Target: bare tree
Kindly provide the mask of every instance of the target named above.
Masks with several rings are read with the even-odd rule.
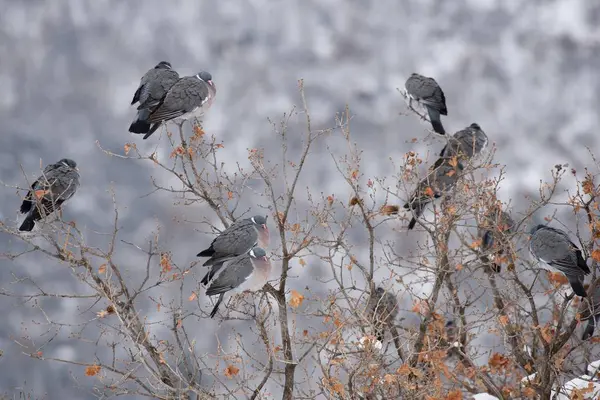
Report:
[[[269,255],[278,273],[261,291],[230,296],[215,319],[231,332],[226,342],[219,341],[213,353],[200,353],[197,344],[210,333],[197,330],[211,318],[199,276],[204,272],[198,262],[176,263],[177,254],[165,247],[159,226],[149,242],[122,237],[117,193],[111,192],[114,206],[112,232],[102,234],[83,231],[76,222],[49,219],[31,234],[23,234],[5,220],[0,229],[20,242],[19,250],[5,251],[2,256],[12,260],[39,252],[50,262],[46,268],[67,268],[81,291],[60,293],[27,276],[15,276],[13,287],[27,287],[27,292],[1,287],[2,295],[22,298],[22,304],[39,308],[45,331],[37,337],[24,335],[14,341],[27,355],[42,360],[73,365],[94,381],[95,394],[102,398],[129,394],[164,399],[204,398],[363,399],[458,399],[484,391],[500,399],[529,398],[549,399],[562,390],[565,379],[585,374],[585,365],[597,357],[590,340],[579,340],[580,320],[589,314],[589,302],[572,296],[564,276],[541,271],[528,254],[527,232],[533,215],[544,215],[548,223],[561,224],[553,214],[544,214],[543,207],[568,207],[586,228],[572,233],[591,260],[588,294],[597,286],[596,266],[600,255],[595,243],[600,234],[596,159],[591,157],[596,172],[586,171],[584,179],[561,164],[553,167],[551,182],[541,182],[538,199],[528,199],[529,207],[519,212],[498,200],[505,177],[503,166],[494,162],[494,148],[478,159],[449,159],[447,173],[458,178],[438,196],[437,188],[419,187],[422,196],[432,197],[414,232],[406,233],[406,223],[413,215],[400,209],[428,174],[433,163],[412,150],[401,160],[374,160],[354,144],[351,111],[346,109],[328,130],[313,129],[302,81],[298,82],[302,106],[284,115],[280,123],[271,123],[273,138],[281,142],[281,154],[265,155],[262,149],[248,149],[248,163],[231,163],[222,144],[196,124],[189,131],[182,125],[164,135],[172,147],[168,157],[143,153],[134,144],[126,143],[123,155],[100,148],[107,156],[147,162],[157,166],[153,193],[166,192],[179,206],[199,206],[205,213],[197,225],[210,228],[201,238],[207,242],[234,221],[264,211],[270,215],[271,241]],[[515,224],[510,231],[499,229],[503,249],[492,256],[500,271],[482,262],[482,244],[477,232],[483,221],[491,229],[489,215],[500,210],[509,211]],[[94,359],[66,358],[45,355],[54,338],[67,331],[70,339],[95,349]],[[317,162],[328,167],[337,179],[331,193],[314,193],[306,165]],[[57,321],[44,312],[46,298],[74,302],[81,313],[77,323]],[[386,177],[365,176],[364,164],[388,161],[396,173]],[[557,200],[564,176],[570,172],[577,180],[566,201]],[[386,292],[386,317],[374,313],[373,302]],[[144,266],[131,265],[122,252],[144,255]]]

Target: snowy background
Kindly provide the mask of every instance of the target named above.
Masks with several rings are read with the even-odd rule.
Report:
[[[583,146],[600,151],[597,136],[600,123],[600,3],[583,0],[527,1],[462,0],[449,2],[438,0],[340,0],[146,1],[0,0],[0,149],[0,180],[9,185],[22,184],[21,164],[30,178],[39,174],[39,166],[68,156],[81,164],[82,188],[66,209],[66,216],[90,231],[109,232],[112,206],[107,190],[114,184],[121,210],[122,237],[142,244],[159,221],[163,227],[161,241],[172,250],[177,262],[189,263],[210,238],[195,232],[195,223],[173,223],[173,217],[202,218],[173,207],[173,202],[162,194],[139,198],[152,190],[149,176],[158,172],[149,163],[111,158],[95,147],[98,139],[103,147],[122,153],[123,143],[134,140],[142,150],[167,149],[165,138],[157,135],[143,142],[126,131],[134,112],[129,104],[142,74],[161,60],[168,60],[182,76],[208,69],[219,91],[205,123],[205,131],[224,140],[224,157],[248,165],[247,148],[260,147],[277,154],[267,117],[277,120],[299,102],[297,79],[303,78],[315,128],[333,127],[335,114],[349,104],[353,113],[352,136],[364,150],[366,177],[392,174],[388,156],[398,160],[408,149],[425,150],[425,144],[410,144],[411,137],[424,137],[424,127],[416,118],[398,115],[405,106],[396,90],[413,70],[435,78],[445,91],[450,116],[442,120],[450,133],[477,121],[498,147],[496,159],[507,164],[507,177],[498,196],[520,210],[524,208],[523,195],[536,192],[540,179],[549,179],[552,166],[563,162],[579,170],[592,163]],[[28,358],[18,346],[11,339],[28,334],[35,337],[47,328],[31,322],[41,318],[40,311],[9,297],[0,297],[3,322],[0,326],[0,393],[12,394],[25,385],[38,397],[84,399],[95,397],[81,370]],[[33,277],[54,292],[79,290],[77,281],[53,262],[31,255],[14,262],[0,260],[0,288],[26,292],[26,285],[11,285],[12,273]],[[86,362],[93,359],[64,335],[59,335],[44,353]],[[310,165],[314,192],[346,192],[345,184],[333,185],[317,159]],[[43,306],[48,313],[64,321],[82,317],[74,302],[47,300]],[[14,189],[4,189],[0,194],[0,214],[4,220],[15,221],[19,200]],[[130,263],[133,277],[142,255],[124,252],[121,256]],[[225,339],[229,328],[207,321],[204,325]],[[5,235],[1,237],[3,251],[19,247]],[[214,334],[198,344],[207,351],[216,344]],[[290,286],[302,288],[308,278],[301,276]],[[102,238],[89,234],[93,242]],[[71,375],[80,378],[78,387]]]

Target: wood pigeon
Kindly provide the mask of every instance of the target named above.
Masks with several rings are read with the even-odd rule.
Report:
[[[210,314],[211,319],[216,314],[226,292],[234,290],[238,292],[247,291],[259,291],[267,282],[271,272],[271,264],[266,254],[265,250],[259,247],[255,247],[247,253],[232,259],[224,261],[225,268],[220,268],[222,272],[211,282],[206,292],[206,296],[212,296],[219,295],[217,302]]]
[[[223,265],[223,261],[245,254],[251,249],[258,245],[264,248],[268,247],[269,243],[269,231],[267,225],[267,216],[256,215],[254,217],[238,220],[222,232],[214,239],[209,247],[196,255],[199,257],[211,257],[202,266],[212,266],[211,270],[204,277],[201,282],[204,286],[210,281]]]
[[[426,206],[434,200],[448,194],[458,181],[460,173],[463,169],[462,163],[458,163],[455,167],[445,162],[435,166],[428,176],[419,183],[415,191],[409,200],[404,206],[404,208],[413,212],[413,217],[408,226],[408,230],[412,230],[416,224],[417,220],[422,214]]]
[[[377,287],[370,297],[368,301],[366,309],[374,327],[375,335],[380,342],[383,342],[384,336],[384,329],[394,323],[394,321],[398,314],[398,304],[396,296],[388,292],[383,287]]]
[[[136,118],[131,124],[129,128],[130,132],[139,134],[146,133],[150,130],[150,124],[148,120],[151,110],[156,107],[167,92],[179,79],[179,74],[173,70],[170,63],[166,61],[161,61],[153,68],[148,71],[141,79],[140,84],[133,97],[130,105],[140,102],[137,108],[138,112]]]
[[[447,115],[446,99],[443,91],[436,81],[432,78],[423,76],[416,73],[412,73],[405,83],[405,92],[409,100],[409,107],[412,107],[412,101],[414,100],[427,110],[430,121],[435,132],[441,135],[445,135],[445,131],[441,121],[440,115]]]
[[[461,161],[467,161],[480,154],[486,149],[489,141],[487,136],[477,123],[473,123],[464,129],[457,132],[452,136],[448,138],[448,142],[440,153],[440,157],[433,166],[439,165],[445,159],[450,159],[454,157]]]
[[[478,229],[478,236],[481,241],[480,250],[484,253],[480,256],[480,260],[486,265],[490,267],[493,272],[501,272],[501,266],[490,260],[490,255],[493,259],[498,255],[502,255],[509,247],[509,237],[514,231],[515,223],[507,212],[502,210],[499,205],[495,204],[488,209],[479,224]]]
[[[62,205],[74,195],[80,184],[79,180],[80,178],[76,162],[70,159],[62,159],[56,163],[49,165],[43,170],[43,174],[32,184],[20,207],[20,213],[27,214],[19,229],[21,231],[31,231],[34,227],[36,222],[47,216],[53,212],[61,209]]]
[[[214,84],[210,73],[204,71],[193,76],[189,76],[181,78],[174,84],[151,111],[147,120],[152,125],[146,133],[143,139],[147,139],[164,123],[170,121],[179,122],[193,118],[200,118],[204,113],[212,104],[216,95],[216,88]]]
[[[530,252],[540,263],[541,268],[554,272],[561,272],[567,277],[575,294],[581,297],[587,297],[583,284],[584,278],[590,271],[580,249],[571,241],[567,233],[559,229],[544,225],[538,224],[531,229],[530,234]]]

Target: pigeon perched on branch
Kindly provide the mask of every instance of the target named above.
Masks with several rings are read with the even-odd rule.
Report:
[[[129,128],[130,132],[139,134],[148,132],[151,126],[148,120],[151,111],[157,106],[168,91],[179,79],[179,74],[173,70],[171,64],[166,61],[161,61],[153,68],[148,71],[141,79],[140,84],[133,97],[131,104],[139,103],[137,108],[138,112],[136,118],[131,124]]]
[[[254,217],[238,220],[222,232],[214,239],[209,247],[196,255],[199,257],[211,257],[202,266],[212,266],[211,270],[206,274],[201,283],[205,285],[210,281],[223,265],[223,261],[248,253],[249,250],[258,245],[264,248],[268,247],[269,241],[269,231],[267,225],[267,216],[256,215]]]
[[[204,70],[196,75],[180,78],[168,91],[150,113],[147,120],[152,125],[146,133],[143,139],[147,139],[164,123],[169,121],[180,122],[193,118],[198,118],[202,116],[206,110],[211,106],[216,94],[216,88],[212,80],[212,75]]]
[[[454,166],[449,163],[444,162],[437,166],[430,172],[428,176],[419,183],[415,191],[408,202],[404,206],[404,208],[413,212],[413,217],[408,225],[408,229],[412,230],[416,224],[417,220],[422,214],[427,205],[437,199],[449,193],[456,184],[460,176],[463,166],[459,163]]]
[[[509,247],[509,237],[514,231],[515,224],[509,214],[501,209],[499,205],[494,205],[488,209],[478,227],[478,236],[481,241],[480,249],[483,253],[479,258],[485,265],[489,265],[492,271],[497,272],[501,272],[501,266],[490,260],[491,256],[492,260],[498,255],[502,255]]]
[[[259,247],[255,247],[247,253],[232,259],[224,261],[224,268],[219,268],[223,271],[210,283],[205,295],[212,296],[219,295],[217,302],[210,314],[211,319],[216,314],[226,292],[235,290],[239,292],[246,291],[258,291],[267,283],[271,270],[271,264],[266,254],[265,250]]]
[[[397,299],[393,294],[388,292],[383,287],[377,287],[370,297],[368,301],[366,309],[374,327],[375,335],[380,342],[383,342],[384,336],[384,328],[392,325],[398,314],[398,304]]]
[[[530,232],[530,252],[541,263],[540,266],[545,269],[550,271],[563,273],[567,278],[576,295],[583,297],[587,296],[583,284],[584,278],[590,271],[580,249],[571,241],[567,233],[559,229],[540,224],[533,227]]]
[[[449,160],[455,157],[460,161],[467,161],[481,154],[487,147],[489,141],[487,136],[485,133],[477,123],[473,123],[464,129],[457,132],[448,138],[448,142],[440,153],[440,157],[433,166],[437,166],[445,160]]]
[[[414,72],[407,80],[405,84],[405,91],[409,101],[409,107],[412,107],[412,100],[417,101],[420,105],[426,109],[430,121],[435,132],[444,136],[445,132],[440,115],[447,115],[446,99],[443,91],[436,81],[432,78],[423,76]]]
[[[35,222],[40,220],[55,211],[59,211],[64,203],[72,197],[78,189],[80,176],[77,167],[76,162],[70,159],[62,159],[56,163],[49,165],[44,169],[42,176],[38,177],[25,197],[20,208],[20,213],[27,214],[19,229],[21,231],[30,231],[35,227]]]

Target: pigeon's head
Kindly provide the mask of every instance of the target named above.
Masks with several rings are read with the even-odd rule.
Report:
[[[256,215],[250,219],[259,233],[259,237],[260,241],[263,246],[267,247],[269,242],[269,231],[267,225],[267,220],[268,216]]]
[[[481,130],[481,127],[476,123],[472,123],[470,126],[471,129],[477,130]]]
[[[386,291],[385,290],[385,289],[381,287],[377,287],[375,290],[375,295],[378,297],[380,297],[384,295]]]
[[[269,262],[266,252],[263,248],[259,247],[255,247],[249,251],[249,255],[253,261]]]
[[[71,169],[73,169],[77,171],[79,171],[76,162],[70,159],[64,158],[66,159],[62,159],[57,163],[63,165]]]
[[[534,226],[533,226],[530,231],[530,235],[532,235],[539,230],[546,227],[542,224],[538,224]]]
[[[209,72],[205,71],[201,71],[203,72],[200,72],[196,75],[197,77],[210,85],[214,87],[214,84],[212,80],[212,76]]]
[[[170,63],[166,61],[160,61],[155,67],[155,69],[172,69],[172,67]]]

